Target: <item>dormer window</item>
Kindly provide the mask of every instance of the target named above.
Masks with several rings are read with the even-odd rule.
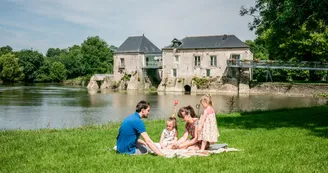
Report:
[[[183,43],[181,41],[175,38],[172,40],[172,47],[176,48],[178,47]]]

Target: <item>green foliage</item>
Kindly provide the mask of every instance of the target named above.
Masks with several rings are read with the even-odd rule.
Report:
[[[33,81],[38,82],[51,82],[52,80],[51,76],[50,75],[50,71],[52,63],[51,64],[50,60],[46,59],[44,62],[44,63],[37,71],[36,79]]]
[[[63,63],[59,62],[54,62],[51,67],[50,72],[50,76],[52,80],[53,81],[57,82],[61,82],[66,79],[66,72],[65,65]]]
[[[112,73],[113,71],[113,51],[110,49],[105,41],[101,39],[97,36],[93,37],[89,37],[83,42],[81,47],[82,49],[82,54],[83,54],[81,62],[82,62],[82,73],[83,75],[101,73],[101,74],[108,73]]]
[[[89,74],[82,77],[82,82],[88,83],[93,75],[91,74]]]
[[[121,80],[126,81],[130,81],[131,75],[131,74],[124,73],[124,75],[121,79]],[[140,79],[138,76],[138,81],[140,81]]]
[[[150,88],[149,87],[149,92],[157,92],[157,88],[153,86]]]
[[[72,79],[80,77],[85,81],[89,81],[92,75],[98,73],[102,74],[107,73],[113,73],[113,57],[114,51],[118,48],[112,45],[108,47],[107,43],[103,40],[96,36],[94,37],[89,37],[81,45],[74,45],[66,49],[52,48],[48,49],[45,57],[37,51],[32,50],[23,50],[15,52],[15,56],[19,59],[19,65],[23,72],[23,80],[26,82],[57,82],[61,81],[65,79]],[[12,48],[9,46],[5,46],[0,48],[0,56],[7,53],[12,52]],[[53,69],[56,67],[60,68],[57,70]],[[63,64],[65,68],[64,68],[59,64]],[[63,70],[61,72],[58,70]]]
[[[210,84],[210,80],[206,78],[193,77],[193,79],[192,79],[199,90],[200,89],[204,89],[208,88]]]
[[[62,52],[62,50],[58,48],[49,48],[46,53],[47,58],[48,57],[52,57],[59,56]]]
[[[249,25],[251,30],[255,30],[258,37],[256,42],[264,46],[268,51],[270,59],[280,59],[285,60],[296,59],[302,61],[327,61],[328,53],[328,27],[327,23],[328,21],[327,8],[328,0],[308,0],[301,3],[297,0],[257,0],[255,7],[246,8],[242,7],[239,13],[243,16],[246,15],[250,15],[254,17],[253,23]],[[314,73],[312,71],[309,78],[314,79]]]
[[[24,77],[24,81],[28,82],[32,82],[36,79],[37,75],[37,70],[42,66],[44,62],[44,58],[42,54],[37,51],[29,50],[23,50],[18,52],[17,51],[16,55],[19,59],[19,63],[23,68]]]
[[[112,45],[108,48],[110,49],[114,52],[119,48],[113,45]]]
[[[283,82],[292,81],[296,82],[303,81],[310,81],[310,71],[308,70],[300,70],[280,69],[270,69],[271,74],[274,82]],[[253,69],[253,79],[259,82],[266,82],[267,69],[259,69],[255,68],[257,69]],[[327,72],[325,71],[314,71],[313,78],[312,76],[312,81],[321,81],[324,76],[325,76]]]
[[[8,53],[1,56],[0,57],[0,79],[6,82],[13,82],[21,80],[24,76],[24,75],[20,66],[19,65],[18,60],[15,56],[15,55],[11,53]]]
[[[78,77],[83,75],[82,72],[82,65],[81,60],[82,62],[83,55],[81,51],[81,47],[77,45],[72,46],[74,47],[69,48],[68,52],[60,54],[60,58],[59,56],[60,62],[62,62],[65,66],[65,67],[67,70],[67,78],[70,79]]]
[[[268,51],[264,46],[265,45],[263,45],[256,40],[255,41],[247,40],[245,42],[250,48],[250,50],[253,54],[253,59],[266,60],[267,60],[269,56],[269,52]]]
[[[8,53],[12,53],[13,49],[8,45],[6,46],[4,46],[0,48],[0,56],[3,55],[7,54]]]

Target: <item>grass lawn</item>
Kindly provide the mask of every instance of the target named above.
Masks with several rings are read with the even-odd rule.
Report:
[[[121,155],[107,149],[114,147],[119,124],[112,124],[69,129],[56,130],[52,129],[0,131],[0,172],[6,173],[11,172],[123,172],[214,172],[288,172],[327,172],[328,168],[328,106],[319,107],[257,112],[224,114],[217,115],[220,133],[219,143],[228,143],[230,147],[239,149],[243,151],[218,154],[207,157],[194,157],[186,159],[169,159],[153,155],[135,156]],[[146,127],[149,134],[154,141],[159,141],[161,131],[165,126],[164,121],[146,121]],[[183,133],[183,122],[179,122],[179,134]]]

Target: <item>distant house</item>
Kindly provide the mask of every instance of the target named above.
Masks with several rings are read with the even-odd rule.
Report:
[[[160,82],[160,76],[162,66],[161,61],[161,50],[150,41],[143,35],[141,36],[136,36],[128,37],[118,48],[115,52],[114,57],[114,80],[119,81],[125,76],[131,77],[136,79],[129,80],[128,89],[132,90],[137,89],[143,89],[142,86],[145,82],[156,81]],[[152,78],[149,80],[149,76]],[[148,74],[153,74],[151,75],[147,75]]]
[[[192,89],[192,79],[196,77],[201,78],[216,78],[219,80],[224,76],[228,76],[232,78],[236,77],[237,70],[227,68],[227,60],[231,59],[238,60],[252,60],[253,56],[248,46],[234,35],[216,35],[214,36],[198,36],[186,37],[181,40],[173,39],[171,45],[168,46],[162,49],[163,63],[163,67],[162,82],[158,89],[160,91],[184,91]]]

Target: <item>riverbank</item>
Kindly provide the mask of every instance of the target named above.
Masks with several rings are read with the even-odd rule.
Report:
[[[276,95],[297,96],[319,96],[328,94],[328,83],[269,83],[265,82],[267,83],[251,83],[250,85],[250,89],[249,93],[252,94],[263,94]]]
[[[117,154],[113,151],[107,150],[115,145],[115,140],[119,127],[118,123],[69,129],[56,130],[52,129],[32,130],[13,130],[0,132],[0,172],[127,172],[216,172],[220,171],[229,172],[325,172],[328,168],[328,106],[321,107],[290,109],[244,113],[221,114],[217,115],[220,134],[219,143],[228,143],[230,147],[241,149],[242,151],[209,156],[210,157],[198,157],[186,159],[169,159],[151,155],[141,156],[126,156]],[[145,121],[147,130],[151,138],[155,141],[159,140],[161,132],[165,126],[164,121]],[[179,137],[183,132],[183,122],[179,121]]]
[[[315,97],[324,95],[328,95],[328,82],[316,83],[298,83],[276,82],[251,82],[248,84],[240,84],[238,89],[236,81],[235,82],[224,84],[218,84],[215,82],[211,83],[207,83],[208,86],[199,88],[194,85],[190,88],[190,92],[185,92],[185,88],[186,85],[182,83],[178,83],[169,87],[165,86],[165,90],[160,84],[158,88],[154,87],[150,89],[141,89],[127,90],[130,91],[147,91],[151,90],[160,93],[184,93],[199,94],[208,93],[219,94],[224,93],[237,94],[239,89],[239,94],[274,95],[294,96],[311,97]],[[82,82],[79,78],[78,80],[66,81],[63,83],[70,85],[77,85]],[[102,88],[114,88],[109,85]],[[97,91],[97,89],[88,88],[91,91]],[[100,91],[105,90],[110,90],[112,89],[99,89]],[[112,91],[116,91],[119,89],[116,89]]]

